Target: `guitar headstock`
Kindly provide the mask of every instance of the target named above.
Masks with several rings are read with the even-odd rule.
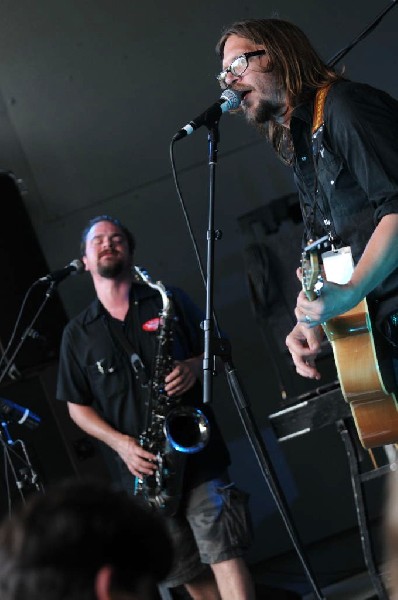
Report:
[[[325,250],[326,247],[329,242],[328,236],[325,236],[315,241],[312,241],[304,248],[301,259],[302,279],[302,288],[308,299],[313,300],[318,297],[323,283],[321,267],[320,253]]]

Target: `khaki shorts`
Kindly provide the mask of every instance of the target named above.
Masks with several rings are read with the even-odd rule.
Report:
[[[192,580],[207,568],[206,565],[212,564],[242,556],[248,548],[252,540],[252,530],[250,516],[248,510],[248,494],[238,489],[235,484],[230,482],[227,475],[204,483],[190,491],[186,500],[180,511],[176,516],[164,519],[172,537],[175,550],[175,558],[172,570],[164,584],[168,587],[176,587]]]

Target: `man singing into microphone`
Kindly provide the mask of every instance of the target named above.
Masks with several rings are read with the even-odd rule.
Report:
[[[390,341],[390,356],[395,357],[398,344],[398,102],[389,95],[368,85],[356,83],[344,78],[322,61],[303,32],[294,24],[278,19],[254,19],[234,23],[224,31],[216,48],[222,61],[222,70],[218,77],[221,87],[238,91],[242,98],[241,109],[248,122],[258,127],[265,135],[281,159],[292,167],[299,194],[305,227],[305,243],[326,236],[332,241],[338,260],[348,251],[352,254],[354,269],[348,281],[342,284],[325,282],[318,298],[311,302],[302,291],[299,295],[296,309],[297,323],[286,341],[298,374],[319,380],[320,374],[314,362],[320,351],[323,332],[321,324],[353,308],[366,296],[379,328]]]
[[[144,428],[144,415],[147,396],[147,382],[153,375],[162,298],[158,290],[135,280],[133,274],[134,239],[130,231],[117,220],[108,216],[99,216],[90,221],[82,234],[81,253],[85,268],[91,275],[97,297],[85,311],[70,321],[64,331],[61,349],[57,398],[67,402],[71,418],[85,431],[110,449],[115,467],[115,476],[128,493],[133,494],[136,477],[140,482],[154,474],[158,465],[157,456],[142,447],[138,439]],[[182,398],[184,404],[199,406],[209,419],[210,439],[203,449],[188,456],[183,473],[182,498],[177,511],[173,516],[164,517],[175,546],[175,563],[166,583],[169,588],[184,585],[194,600],[254,600],[253,585],[243,557],[250,542],[249,517],[247,511],[247,495],[237,489],[228,477],[229,455],[210,406],[203,406],[200,380],[203,358],[201,322],[204,316],[186,295],[178,288],[168,288],[175,308],[172,358],[175,362],[165,378],[165,393],[171,398]],[[133,364],[144,366],[132,368],[131,355],[136,357]]]

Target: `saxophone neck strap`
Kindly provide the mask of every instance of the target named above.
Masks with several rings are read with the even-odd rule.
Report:
[[[145,388],[148,387],[149,379],[142,361],[140,357],[126,336],[121,326],[116,322],[114,318],[110,317],[108,320],[110,330],[112,334],[118,341],[127,354],[135,376],[140,385]]]

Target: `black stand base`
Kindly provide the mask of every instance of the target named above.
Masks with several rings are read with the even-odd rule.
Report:
[[[359,453],[363,448],[358,448],[359,442],[357,435],[352,422],[348,420],[341,420],[337,422],[337,427],[345,447],[349,464],[351,480],[353,491],[361,541],[364,560],[372,584],[380,600],[388,600],[389,597],[384,586],[381,576],[377,569],[372,542],[370,534],[368,516],[366,508],[363,484],[369,480],[383,475],[387,475],[390,471],[390,465],[386,465],[366,472],[361,472],[359,465]]]

